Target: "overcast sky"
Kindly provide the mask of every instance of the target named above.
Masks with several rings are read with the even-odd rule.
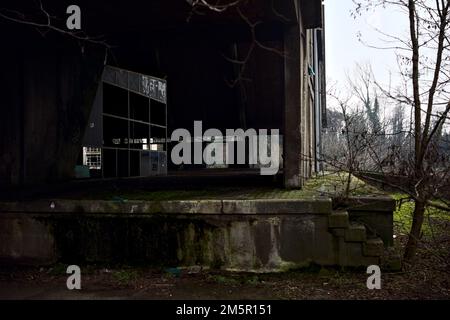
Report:
[[[408,21],[406,16],[399,12],[396,12],[391,9],[379,9],[373,12],[369,12],[360,17],[355,20],[350,14],[354,10],[355,6],[352,0],[325,0],[325,15],[327,79],[333,81],[337,81],[341,87],[346,81],[346,73],[351,73],[356,63],[370,63],[376,76],[377,81],[388,84],[390,80],[389,71],[392,71],[392,79],[398,71],[396,60],[395,52],[391,50],[381,50],[370,48],[359,41],[357,35],[360,32],[364,41],[373,45],[386,45],[380,41],[381,35],[373,28],[377,28],[389,33],[400,35],[407,36],[408,26]]]

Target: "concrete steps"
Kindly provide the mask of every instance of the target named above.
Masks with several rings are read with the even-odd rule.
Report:
[[[349,226],[345,231],[344,237],[346,242],[359,242],[364,243],[367,239],[365,226],[363,224],[351,222]]]
[[[355,221],[351,221],[347,211],[334,211],[329,215],[328,228],[330,233],[335,237],[338,248],[338,264],[342,266],[352,267],[356,267],[372,265],[379,265],[384,251],[384,244],[381,238],[372,236],[368,231],[365,225]]]
[[[379,257],[383,255],[384,251],[384,245],[383,241],[379,238],[373,238],[375,239],[370,239],[363,243],[363,255],[368,256],[375,257]]]

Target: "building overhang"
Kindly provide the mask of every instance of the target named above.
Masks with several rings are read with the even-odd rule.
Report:
[[[323,0],[299,0],[300,4],[300,8],[304,25],[306,29],[323,28]]]

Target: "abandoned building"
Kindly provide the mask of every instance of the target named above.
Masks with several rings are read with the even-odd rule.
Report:
[[[204,8],[193,9],[188,1],[154,1],[111,4],[105,1],[79,1],[82,14],[82,31],[90,37],[101,36],[105,43],[84,42],[56,32],[46,32],[44,36],[28,25],[1,19],[2,35],[8,44],[2,51],[4,66],[1,77],[4,98],[2,103],[0,176],[2,185],[37,184],[80,176],[107,177],[146,176],[150,170],[139,167],[139,160],[157,151],[170,170],[174,169],[167,154],[170,145],[150,145],[150,139],[166,138],[176,128],[191,128],[194,121],[202,120],[204,127],[222,130],[229,128],[279,129],[283,143],[284,182],[286,187],[296,188],[318,168],[317,156],[320,149],[320,134],[325,106],[325,81],[323,11],[321,0],[288,1],[246,1],[238,8],[232,7],[220,13]],[[162,100],[139,91],[140,80],[148,77],[167,88],[167,96]],[[65,18],[67,4],[63,1],[46,1],[45,6]],[[21,7],[21,2],[11,1],[10,8],[41,18],[39,8]],[[120,79],[107,79],[112,70],[119,70]],[[90,167],[91,173],[82,172],[77,164]],[[125,83],[129,75],[135,75],[135,82]],[[245,61],[245,65],[233,61]]]
[[[208,166],[177,166],[171,163],[170,154],[173,144],[168,138],[173,130],[180,128],[191,130],[195,121],[202,121],[205,128],[230,129],[278,129],[282,138],[281,155],[283,166],[279,176],[285,189],[300,189],[307,178],[320,169],[321,128],[325,123],[325,31],[323,19],[324,8],[321,0],[251,0],[216,11],[204,6],[193,8],[190,0],[124,1],[78,1],[82,14],[83,40],[56,31],[40,32],[26,24],[0,19],[0,33],[5,44],[1,51],[3,66],[0,76],[2,95],[0,126],[0,184],[3,189],[88,177],[101,181],[105,178],[163,176],[149,178],[144,181],[157,181],[157,187],[169,178],[163,175],[182,172],[194,176]],[[218,199],[158,201],[101,200],[42,198],[35,202],[0,201],[0,259],[52,262],[142,261],[170,265],[204,265],[232,270],[261,271],[283,270],[308,264],[356,266],[378,263],[384,247],[392,244],[392,199],[360,199],[348,210],[335,211],[330,198],[223,198]],[[28,17],[39,13],[18,1],[2,1],[8,6]],[[44,1],[51,13],[65,15],[67,1]],[[240,169],[253,169],[248,166],[236,165],[220,169],[225,173],[239,175]],[[236,182],[244,190],[246,177]]]

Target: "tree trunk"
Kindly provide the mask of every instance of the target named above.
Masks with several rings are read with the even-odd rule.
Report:
[[[420,237],[422,227],[424,219],[425,207],[425,202],[416,200],[411,229],[406,247],[405,249],[404,258],[407,261],[412,261],[415,256],[417,249],[418,242]]]

